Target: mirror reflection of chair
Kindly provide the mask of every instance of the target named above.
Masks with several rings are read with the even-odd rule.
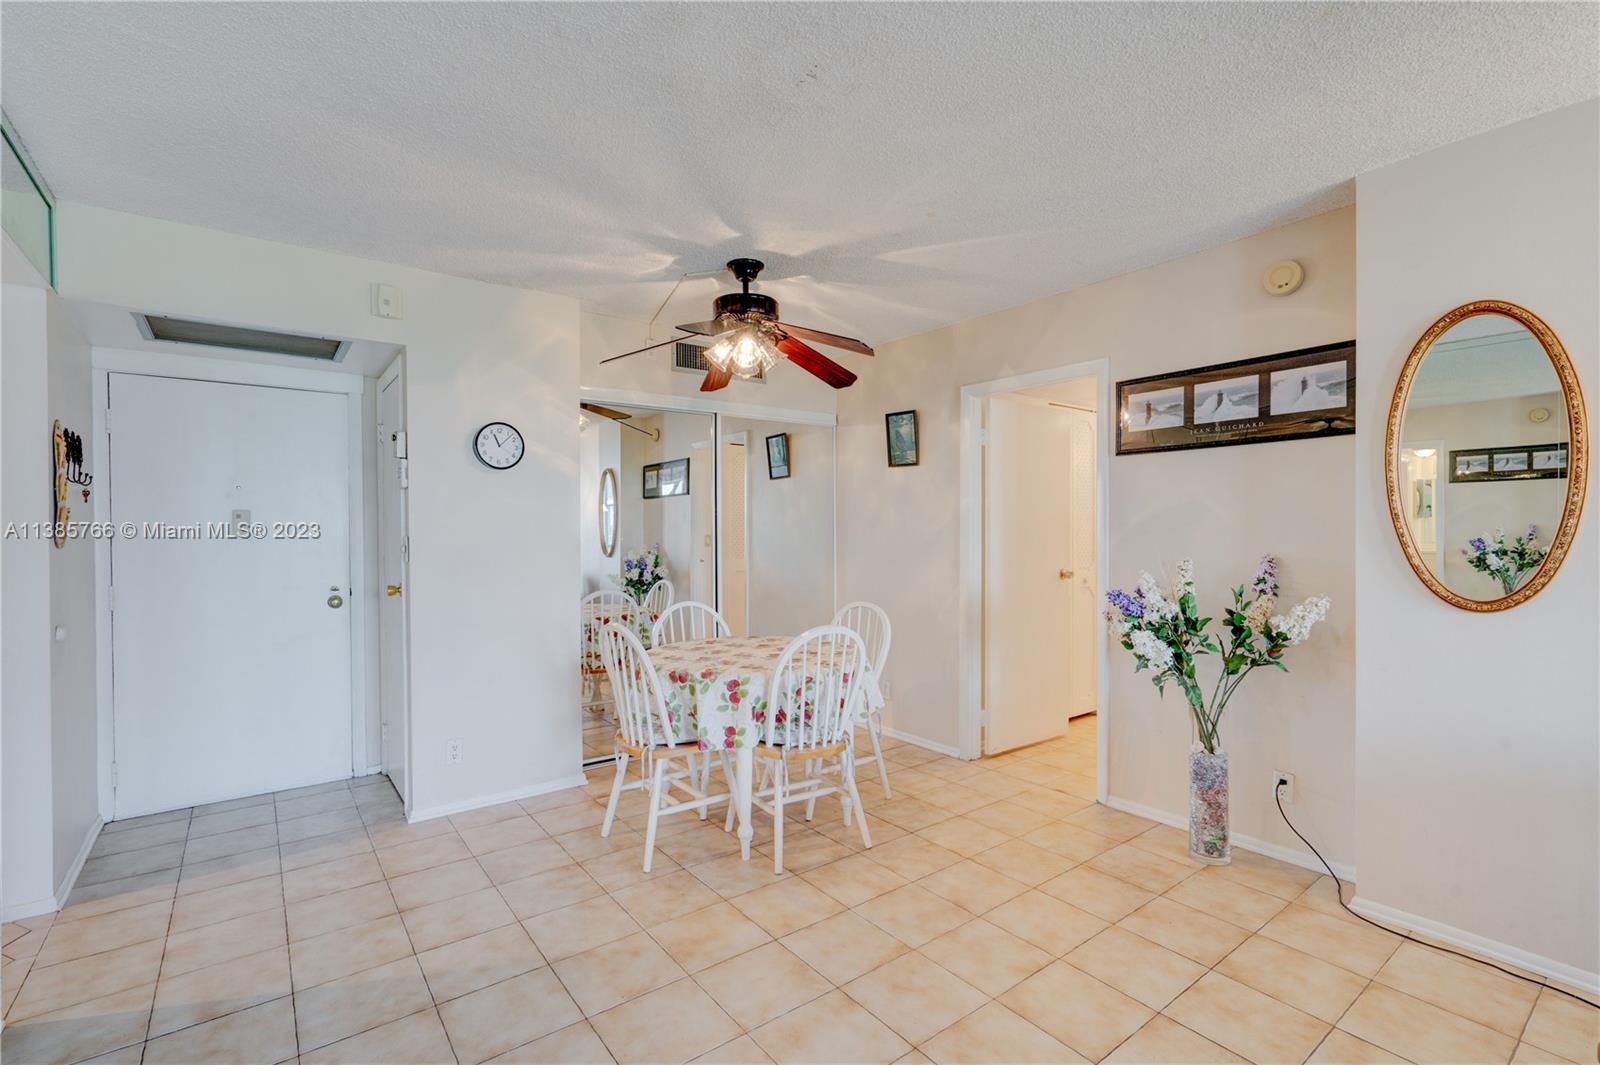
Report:
[[[881,686],[892,639],[892,631],[888,616],[881,607],[867,601],[855,601],[836,612],[832,623],[852,630],[861,637],[866,648],[868,663]],[[873,762],[877,764],[883,793],[886,799],[891,797],[890,783],[881,746],[882,722],[880,709],[873,709],[868,713],[867,730],[872,750],[871,757],[858,757],[855,764]]]
[[[674,600],[674,588],[670,580],[663,579],[656,582],[647,592],[640,603],[646,614],[647,618],[659,618],[672,604]]]
[[[667,608],[654,623],[651,630],[651,647],[659,647],[677,643],[731,637],[731,629],[720,613],[709,605],[691,600],[676,603]]]
[[[599,648],[599,635],[601,628],[615,618],[633,613],[639,608],[630,595],[620,590],[601,590],[584,595],[580,601],[580,657],[582,681],[582,708],[585,712],[606,706],[609,700],[602,694],[601,682],[605,675]]]
[[[635,633],[614,623],[604,626],[599,637],[600,651],[616,705],[616,771],[600,835],[608,838],[622,791],[648,788],[650,797],[642,871],[650,873],[659,816],[697,809],[703,821],[711,804],[730,800],[736,788],[726,750],[719,753],[728,787],[727,793],[709,795],[705,783],[710,768],[703,774],[697,770],[698,741],[676,743],[661,685],[647,651]],[[629,759],[639,760],[639,779],[631,784],[626,781]],[[688,797],[682,802],[670,802],[673,788]]]
[[[754,748],[755,757],[771,768],[771,784],[755,792],[751,805],[774,817],[774,872],[782,874],[785,805],[805,801],[808,819],[818,798],[839,794],[847,827],[855,810],[863,845],[870,848],[873,843],[854,777],[853,720],[865,695],[863,667],[869,663],[863,639],[847,627],[818,626],[796,637],[780,657],[771,680],[763,739]],[[734,812],[731,806],[725,828],[732,829]],[[838,783],[829,782],[830,774],[837,774]]]

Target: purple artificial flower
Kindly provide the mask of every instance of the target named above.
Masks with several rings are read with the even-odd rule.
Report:
[[[1127,618],[1139,618],[1143,616],[1144,610],[1142,602],[1137,598],[1118,588],[1106,594],[1107,601]]]
[[[1275,556],[1267,555],[1261,558],[1257,571],[1252,583],[1252,588],[1259,594],[1276,592],[1278,581],[1278,564]]]
[[[1481,537],[1476,537],[1468,540],[1468,544],[1474,551],[1482,552],[1487,551],[1488,547],[1487,542]]]
[[[1526,537],[1527,541],[1531,543],[1537,540],[1538,530],[1536,525],[1530,524],[1527,531]]]

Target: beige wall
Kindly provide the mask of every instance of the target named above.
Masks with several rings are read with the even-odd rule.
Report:
[[[1595,765],[1600,739],[1600,684],[1595,665],[1600,639],[1600,494],[1591,487],[1576,542],[1561,572],[1541,594],[1514,610],[1483,616],[1458,610],[1436,599],[1410,572],[1391,528],[1385,497],[1381,424],[1401,367],[1414,342],[1438,316],[1456,305],[1481,298],[1504,298],[1534,310],[1561,336],[1588,397],[1590,441],[1600,386],[1600,329],[1595,308],[1599,281],[1600,102],[1592,101],[1484,134],[1359,178],[1359,414],[1368,430],[1359,439],[1355,533],[1359,581],[1357,831],[1361,902],[1430,922],[1432,930],[1534,966],[1544,959],[1566,967],[1568,978],[1600,983],[1600,786]]]
[[[885,715],[891,728],[952,748],[958,743],[959,389],[962,385],[1104,357],[1115,380],[1344,340],[1355,336],[1355,212],[1347,208],[1065,294],[883,346],[858,385],[839,394],[840,599],[870,599],[885,606],[894,624],[893,694]],[[1232,757],[1234,832],[1297,848],[1269,800],[1271,774],[1278,769],[1296,773],[1299,824],[1335,861],[1353,859],[1350,804],[1353,734],[1353,437],[1110,458],[1108,555],[1113,585],[1131,585],[1142,568],[1167,573],[1186,554],[1195,558],[1206,602],[1221,602],[1230,586],[1249,577],[1260,553],[1282,555],[1287,598],[1325,592],[1334,599],[1331,620],[1290,662],[1293,675],[1258,675],[1239,691],[1223,723],[1224,742]],[[1189,725],[1180,699],[1162,699],[1116,647],[1109,678],[1110,794],[1118,800],[1184,816]],[[908,407],[920,411],[921,466],[886,468],[883,414]],[[1286,299],[1265,295],[1257,279],[1265,266],[1281,258],[1297,258],[1307,270],[1304,288]]]
[[[834,613],[834,444],[832,427],[726,418],[723,422],[723,434],[748,433],[746,452],[746,563],[749,609],[746,628],[749,635],[792,635],[828,622]],[[788,433],[791,476],[776,480],[769,479],[765,438],[776,433]]]

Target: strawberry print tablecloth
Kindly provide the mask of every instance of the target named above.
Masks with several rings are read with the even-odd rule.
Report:
[[[738,749],[751,747],[761,740],[768,707],[767,689],[778,661],[793,636],[724,638],[673,644],[653,650],[650,656],[660,678],[676,742],[698,741],[701,749]],[[860,721],[884,704],[876,677],[868,670],[862,680],[863,697],[854,712]]]

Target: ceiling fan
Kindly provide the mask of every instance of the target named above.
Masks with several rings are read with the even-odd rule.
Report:
[[[769,296],[750,292],[750,285],[765,266],[760,260],[736,257],[725,265],[742,284],[742,291],[719,296],[714,300],[712,320],[676,326],[684,334],[603,360],[607,363],[695,336],[714,338],[703,352],[709,367],[700,391],[709,392],[725,388],[734,376],[749,378],[758,376],[785,358],[837,390],[855,383],[858,376],[811,347],[806,341],[871,356],[874,350],[860,340],[780,322],[778,302]]]
[[[624,428],[630,429],[648,437],[653,440],[660,440],[660,433],[651,429],[646,429],[630,424],[628,420],[634,416],[630,413],[593,403],[584,401],[579,404],[581,411],[616,421]],[[580,428],[587,424],[580,414]]]

